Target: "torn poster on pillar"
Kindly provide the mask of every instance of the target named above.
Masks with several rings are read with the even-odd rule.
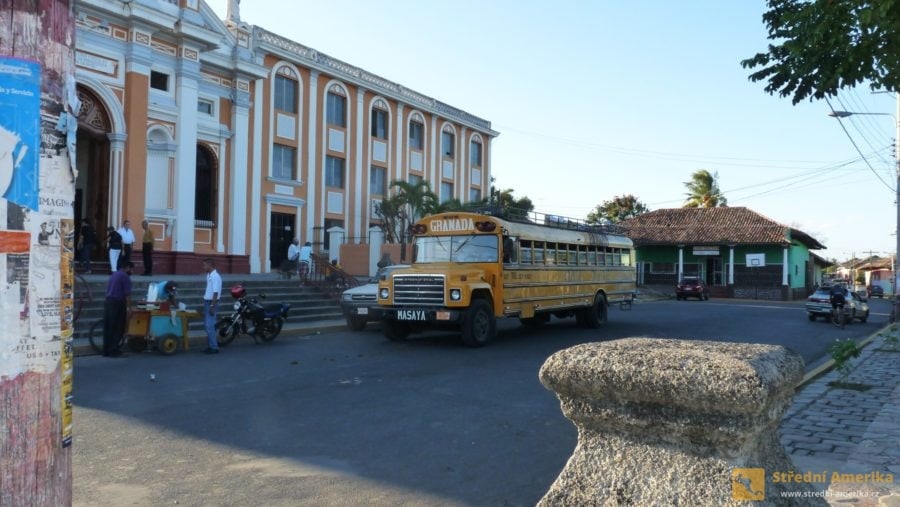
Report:
[[[41,68],[39,63],[10,57],[0,57],[0,196],[10,201],[33,210],[38,209],[40,135],[41,131],[40,100]]]

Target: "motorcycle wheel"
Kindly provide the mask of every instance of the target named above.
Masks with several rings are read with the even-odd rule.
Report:
[[[220,346],[226,346],[232,342],[236,338],[238,331],[237,324],[234,324],[230,318],[223,318],[218,320],[215,326],[217,337],[217,341]]]
[[[280,317],[274,317],[268,320],[263,323],[262,328],[258,330],[257,335],[264,342],[269,342],[275,339],[281,332],[283,325],[283,319]]]

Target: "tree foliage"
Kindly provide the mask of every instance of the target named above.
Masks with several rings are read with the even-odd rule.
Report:
[[[900,90],[900,0],[768,0],[768,11],[764,13],[763,20],[768,28],[768,39],[776,42],[768,44],[768,50],[741,62],[742,67],[750,69],[760,68],[748,77],[752,82],[767,81],[766,92],[784,97],[790,96],[794,105],[807,98],[820,99],[837,94],[838,90],[869,81],[872,89]]]
[[[685,182],[688,191],[686,200],[683,207],[698,208],[710,208],[714,207],[727,206],[727,201],[720,189],[718,183],[718,173],[712,174],[707,170],[702,169],[694,172],[691,176],[691,181]]]
[[[586,221],[590,224],[601,224],[606,222],[617,223],[650,211],[644,203],[631,194],[620,196],[615,196],[612,200],[608,200],[597,206],[587,216]]]
[[[387,243],[406,243],[409,227],[419,219],[438,210],[441,204],[427,181],[414,184],[399,180],[395,180],[390,184],[388,192],[389,196],[382,200],[376,211],[382,218],[381,228]]]

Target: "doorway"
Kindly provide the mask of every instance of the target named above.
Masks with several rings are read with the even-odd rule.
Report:
[[[78,127],[76,137],[76,165],[78,172],[76,183],[76,196],[74,204],[74,215],[76,231],[80,231],[81,219],[88,219],[96,231],[99,244],[92,252],[91,260],[105,260],[103,246],[105,242],[107,225],[110,225],[109,209],[110,199],[109,191],[110,151],[109,135],[112,131],[110,116],[104,105],[96,95],[85,87],[77,85],[77,94],[81,105],[78,115]]]
[[[709,257],[706,261],[706,284],[712,286],[719,286],[724,285],[723,280],[723,263],[721,257]]]
[[[295,232],[296,215],[287,213],[271,212],[270,217],[269,251],[270,263],[270,272],[278,269],[287,257],[287,251],[291,243],[295,236]]]

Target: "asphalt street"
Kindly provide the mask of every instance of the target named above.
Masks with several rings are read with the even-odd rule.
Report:
[[[572,319],[556,320],[538,329],[520,327],[516,321],[502,321],[497,341],[482,349],[463,348],[453,334],[429,334],[400,344],[386,341],[374,325],[363,331],[280,338],[267,346],[238,341],[214,357],[195,350],[166,357],[148,352],[114,360],[97,356],[77,358],[75,372],[74,505],[535,505],[567,461],[576,441],[575,427],[562,416],[557,399],[538,382],[538,368],[552,352],[580,343],[634,336],[705,339],[784,344],[814,364],[835,338],[868,336],[887,321],[888,302],[873,301],[873,317],[865,324],[856,323],[842,330],[823,322],[808,322],[801,303],[769,303],[717,300],[681,302],[669,301],[636,304],[630,312],[611,308],[609,324],[599,330],[579,330]]]

